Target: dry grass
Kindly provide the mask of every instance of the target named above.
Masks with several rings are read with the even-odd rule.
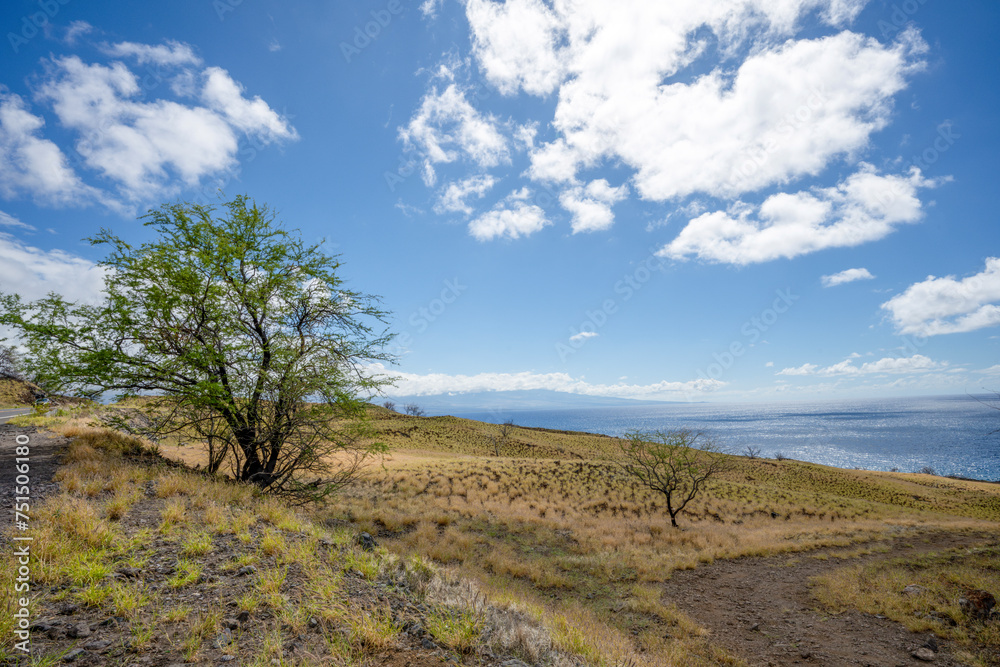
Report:
[[[977,665],[1000,665],[1000,627],[996,622],[982,623],[968,618],[959,607],[959,599],[969,588],[1000,592],[1000,543],[993,546],[954,550],[911,558],[897,559],[841,568],[815,580],[814,592],[819,600],[832,610],[857,609],[867,613],[884,615],[901,623],[914,632],[931,632],[956,642],[965,648],[964,661]],[[918,587],[915,593],[903,593],[904,588],[912,585]],[[986,648],[982,650],[974,649],[975,643]]]
[[[414,554],[452,567],[475,580],[496,600],[507,593],[532,607],[556,646],[600,664],[738,664],[737,660],[708,645],[702,630],[657,596],[657,585],[677,569],[688,569],[722,558],[804,552],[824,547],[852,547],[836,557],[862,555],[885,547],[869,544],[884,536],[931,526],[950,530],[994,529],[1000,517],[1000,486],[916,475],[848,471],[795,461],[735,459],[733,469],[713,482],[680,519],[682,530],[672,529],[661,498],[632,484],[608,458],[614,446],[609,438],[515,429],[521,458],[497,457],[480,440],[490,426],[453,418],[417,419],[387,416],[378,422],[384,437],[406,443],[407,450],[396,452],[347,491],[333,515],[374,533],[390,534],[382,543],[399,556]]]
[[[298,636],[313,636],[317,622],[324,648],[301,664],[363,664],[371,655],[397,646],[403,637],[395,612],[379,601],[387,587],[408,591],[416,603],[445,588],[435,567],[419,557],[402,562],[382,548],[369,554],[354,545],[355,530],[332,530],[242,486],[160,464],[147,443],[68,419],[57,428],[74,437],[58,474],[63,490],[35,508],[33,551],[40,557],[32,576],[43,586],[32,608],[74,601],[107,616],[118,615],[129,619],[128,650],[139,657],[168,644],[181,660],[205,661],[211,643],[220,631],[221,610],[229,606],[268,620],[252,633],[244,633],[224,650],[246,664],[268,665],[288,660],[284,647]],[[440,641],[458,652],[472,651],[488,624],[479,621],[494,608],[480,596],[475,617],[468,609],[434,598],[432,620]],[[218,551],[222,542],[243,551],[224,561],[227,574],[250,564],[258,570],[243,580],[248,588],[226,602],[222,597],[227,591],[211,582],[211,571],[220,564]],[[150,561],[163,564],[165,555],[173,564],[159,593],[137,582],[112,577],[121,566],[145,567]],[[0,558],[0,585],[10,585],[16,573],[14,560],[5,553]],[[7,655],[12,631],[0,638],[0,654]],[[374,592],[358,599],[358,586],[367,581]],[[398,576],[405,571],[409,588],[399,589]],[[11,630],[9,613],[0,624],[0,630]],[[343,579],[358,575],[348,591]],[[139,511],[144,529],[137,524],[135,513]]]
[[[855,556],[878,549],[872,540],[919,527],[995,529],[1000,516],[1000,486],[923,476],[838,470],[799,462],[738,459],[732,471],[714,481],[681,519],[683,530],[671,529],[660,498],[629,483],[608,459],[614,444],[606,437],[516,429],[505,457],[494,457],[484,437],[492,426],[451,418],[404,418],[375,412],[377,430],[385,440],[409,447],[373,467],[330,508],[305,517],[244,487],[156,464],[149,443],[90,426],[84,413],[61,418],[55,428],[76,438],[59,477],[66,492],[47,501],[42,520],[52,531],[36,545],[45,558],[40,574],[46,584],[70,586],[70,593],[102,608],[127,610],[134,619],[134,645],[141,646],[165,632],[171,637],[202,636],[210,620],[181,605],[171,611],[143,591],[110,587],[99,580],[101,563],[147,558],[154,536],[182,553],[182,564],[173,575],[179,591],[197,586],[200,563],[211,556],[220,537],[234,535],[244,553],[228,567],[255,565],[254,588],[235,599],[236,609],[267,613],[275,622],[256,642],[253,665],[278,660],[288,631],[301,632],[310,618],[349,631],[325,633],[327,660],[336,664],[357,663],[399,641],[399,627],[383,607],[350,603],[343,582],[348,576],[374,583],[405,581],[405,589],[431,606],[427,627],[440,642],[461,653],[479,645],[535,663],[569,664],[572,655],[593,665],[738,665],[740,661],[709,644],[704,632],[659,595],[659,586],[673,571],[736,556],[806,552],[821,547],[851,547]],[[137,503],[158,503],[159,533],[126,534],[120,526]],[[380,537],[383,548],[368,554],[353,546],[353,531],[330,532],[324,526],[345,520]],[[196,660],[205,641],[193,639],[179,650]],[[186,446],[182,451],[189,464],[198,463],[198,447]],[[0,559],[0,585],[10,577],[10,564]],[[160,450],[173,457],[181,448],[165,444]]]

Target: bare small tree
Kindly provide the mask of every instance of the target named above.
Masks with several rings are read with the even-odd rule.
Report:
[[[422,417],[426,414],[424,410],[415,404],[411,403],[404,406],[405,414],[412,416],[418,417]]]
[[[621,452],[619,464],[624,471],[642,485],[665,496],[668,511],[673,527],[678,527],[676,518],[703,489],[708,480],[729,467],[730,461],[716,444],[701,433],[694,433],[688,430],[673,431],[631,432],[617,441]]]
[[[487,437],[494,452],[495,456],[500,456],[502,451],[510,442],[513,431],[516,426],[511,418],[498,425],[497,433],[488,435]]]
[[[390,400],[386,400],[383,404],[384,408],[392,412],[396,412],[396,404]]]
[[[751,460],[759,458],[762,450],[758,447],[748,446],[745,451],[745,455]]]
[[[19,370],[19,363],[18,356],[14,348],[10,346],[0,345],[0,378],[8,378],[18,380],[24,379]]]

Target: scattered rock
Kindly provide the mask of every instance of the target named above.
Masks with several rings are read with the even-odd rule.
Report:
[[[928,638],[923,647],[929,649],[934,652],[937,653],[939,649],[939,645],[938,641],[936,637],[932,635]]]
[[[760,623],[754,623],[749,627],[749,631],[760,631]]]
[[[97,640],[84,645],[84,649],[97,652],[100,652],[106,649],[112,645],[112,641],[108,640]]]
[[[215,639],[212,644],[214,648],[220,649],[224,648],[233,642],[233,638],[231,632],[228,628],[225,628]]]
[[[221,625],[225,628],[231,630],[235,630],[240,626],[240,622],[234,618],[227,618],[222,621]]]
[[[71,615],[75,613],[79,608],[79,606],[75,604],[67,604],[60,608],[58,613],[61,615]]]
[[[248,565],[241,568],[236,572],[237,576],[246,576],[254,574],[258,571],[253,565]]]
[[[77,648],[72,650],[67,653],[62,658],[64,662],[73,662],[87,652],[81,648]]]
[[[926,647],[922,647],[915,650],[911,653],[911,656],[916,659],[925,662],[933,662],[935,658],[935,653]]]
[[[229,662],[235,660],[235,656],[231,655],[224,655],[220,658],[220,662]]]
[[[957,626],[957,622],[950,616],[942,612],[936,611],[932,611],[927,614],[927,617],[940,621],[945,624],[953,627]]]
[[[501,667],[528,667],[530,666],[518,659],[511,659],[501,663]]]
[[[437,646],[434,642],[429,639],[425,637],[421,640],[421,645],[426,649],[432,650],[437,648]]]
[[[311,628],[315,628],[319,626],[320,622],[314,617],[309,617],[308,622],[308,626]]]
[[[246,624],[250,619],[250,613],[244,610],[237,615],[236,620],[241,624]]]
[[[911,584],[904,587],[900,594],[907,595],[918,595],[927,591],[924,587],[915,584]]]
[[[368,532],[363,532],[358,536],[357,541],[364,551],[373,551],[378,545],[374,538]]]
[[[984,590],[974,589],[976,590],[969,590],[964,596],[959,599],[959,606],[963,612],[973,620],[985,621],[989,619],[992,611],[996,604],[996,601],[993,595]]]
[[[132,579],[136,578],[140,576],[141,572],[138,568],[127,566],[125,566],[116,571],[127,579]]]
[[[67,636],[71,638],[85,638],[91,636],[92,633],[88,625],[84,623],[79,624],[71,627],[66,631]]]
[[[46,632],[50,630],[53,626],[47,622],[42,620],[38,620],[29,625],[29,630],[33,632]]]

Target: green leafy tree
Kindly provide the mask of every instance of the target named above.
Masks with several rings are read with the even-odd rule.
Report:
[[[730,460],[715,443],[700,433],[695,433],[688,430],[676,431],[632,432],[617,440],[621,455],[618,463],[626,473],[641,485],[664,495],[672,526],[678,528],[677,517],[704,488],[708,480],[730,466]]]
[[[227,464],[235,477],[268,491],[307,500],[323,499],[352,478],[366,457],[382,448],[369,438],[364,400],[387,382],[369,370],[373,362],[392,360],[383,350],[389,339],[377,298],[347,289],[337,274],[340,262],[283,228],[272,211],[241,195],[217,208],[183,203],[161,206],[141,218],[156,235],[153,241],[135,246],[105,230],[89,241],[108,248],[103,300],[96,304],[69,303],[55,293],[29,304],[13,293],[0,295],[0,324],[14,327],[27,351],[22,365],[46,390],[95,396],[108,392],[143,398],[130,402],[142,414],[140,431],[154,438],[172,434],[205,443],[212,473]],[[134,413],[118,421],[135,424]]]

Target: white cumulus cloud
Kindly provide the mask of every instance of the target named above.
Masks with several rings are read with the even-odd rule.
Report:
[[[861,280],[868,280],[876,278],[865,268],[852,268],[830,275],[821,276],[821,281],[824,287],[831,287]]]
[[[480,113],[468,100],[464,91],[455,83],[450,83],[441,91],[435,87],[424,96],[420,108],[407,125],[399,129],[399,136],[407,145],[417,148],[423,156],[424,165],[423,172],[425,184],[432,185],[436,182],[435,164],[451,163],[463,157],[481,168],[492,167],[509,161],[510,149],[508,138],[500,132],[498,120],[491,115]]]
[[[882,304],[882,308],[888,312],[900,333],[927,336],[974,331],[978,329],[1000,325],[1000,258],[992,257],[986,259],[984,271],[962,279],[951,276],[941,277],[929,276],[926,280],[912,285],[903,293]]]
[[[86,167],[118,184],[123,194],[133,200],[168,194],[176,190],[179,182],[192,187],[205,178],[236,167],[240,133],[255,135],[264,143],[298,138],[295,130],[258,97],[246,99],[241,86],[224,70],[212,66],[200,73],[184,69],[192,86],[198,87],[205,106],[183,104],[167,99],[151,99],[144,95],[137,76],[120,61],[106,65],[85,63],[75,55],[50,61],[48,75],[36,91],[36,99],[50,105],[62,125],[77,133],[76,149]],[[177,56],[176,61],[190,64],[189,60]]]
[[[612,187],[606,179],[598,179],[591,182],[585,187],[576,187],[565,190],[560,196],[560,202],[563,208],[572,213],[572,233],[589,232],[603,230],[612,226],[614,222],[614,215],[612,209],[612,205],[627,198],[628,194],[628,187],[623,185],[616,188]]]
[[[43,137],[42,132],[45,122],[42,118],[31,113],[23,99],[15,94],[4,94],[0,91],[0,193],[9,198],[28,194],[40,202],[56,206],[75,205],[85,205],[100,198],[96,190],[84,184],[72,168],[63,152],[55,143]]]
[[[57,249],[45,250],[25,244],[8,234],[0,232],[0,283],[5,293],[15,293],[30,301],[42,298],[50,292],[56,292],[69,300],[93,303],[100,300],[106,274],[105,269],[84,258]]]
[[[592,384],[564,373],[482,373],[474,375],[420,374],[393,372],[383,369],[386,374],[396,377],[394,394],[420,396],[453,393],[526,390],[549,390],[583,395],[660,400],[678,399],[692,394],[712,392],[726,385],[723,381],[701,379],[683,382],[666,381],[644,385],[620,383],[612,384]]]
[[[848,29],[868,0],[716,0],[712,2],[625,0],[464,0],[472,60],[499,97],[477,101],[475,110],[453,78],[445,89],[435,79],[400,137],[420,152],[427,184],[434,185],[438,165],[468,160],[479,171],[508,164],[515,148],[527,150],[530,165],[517,177],[560,189],[559,202],[569,213],[573,232],[607,230],[614,223],[610,205],[633,193],[645,201],[682,203],[685,198],[705,195],[729,200],[820,174],[839,160],[855,165],[873,136],[891,122],[896,97],[925,65],[927,46],[914,28],[903,30],[889,43]],[[585,191],[602,167],[628,172],[629,188],[608,202]],[[531,117],[501,123],[485,109],[520,96],[538,97],[523,105]],[[479,120],[477,132],[465,132],[464,124]],[[462,59],[452,51],[442,56],[446,62]],[[437,11],[438,3],[427,0],[427,12]],[[479,159],[464,147],[479,145]]]
[[[436,213],[462,213],[466,215],[470,215],[475,211],[467,201],[470,197],[481,198],[498,182],[494,177],[487,175],[477,175],[448,184],[441,193],[434,207]]]
[[[470,234],[479,241],[487,241],[503,237],[515,239],[535,233],[550,224],[543,209],[529,201],[531,194],[527,187],[513,193],[491,210],[481,215],[469,223]]]
[[[940,370],[946,367],[946,363],[936,362],[926,356],[917,354],[910,357],[894,358],[888,357],[876,361],[865,363],[859,366],[854,363],[855,355],[834,365],[823,367],[808,363],[798,367],[786,368],[778,372],[777,375],[790,376],[857,376],[879,374],[897,374],[920,373]]]
[[[916,167],[906,175],[879,175],[871,165],[862,164],[861,169],[834,187],[771,195],[757,208],[740,203],[727,210],[705,213],[690,221],[674,240],[660,251],[660,256],[683,260],[692,256],[708,261],[742,265],[794,257],[828,248],[851,247],[885,238],[900,224],[916,222],[922,217],[922,204],[917,195],[919,189],[934,186],[934,182],[924,178]]]

